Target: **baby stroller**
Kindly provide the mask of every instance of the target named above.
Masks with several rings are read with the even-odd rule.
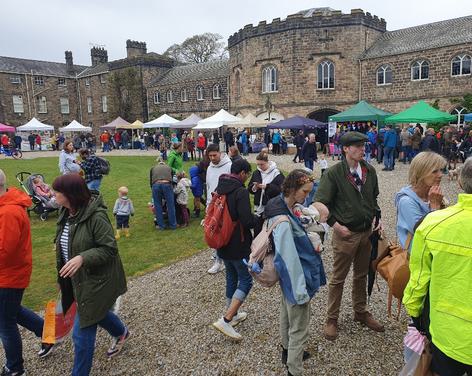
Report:
[[[50,213],[57,212],[59,208],[49,199],[45,197],[35,194],[33,180],[37,177],[41,177],[44,183],[44,176],[40,174],[35,173],[23,172],[19,172],[16,176],[16,178],[22,188],[29,196],[32,200],[32,206],[27,209],[28,215],[32,212],[36,213],[42,221],[45,221]]]

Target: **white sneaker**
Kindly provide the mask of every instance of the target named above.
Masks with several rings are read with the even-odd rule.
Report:
[[[233,326],[229,323],[226,323],[223,318],[224,317],[222,317],[212,324],[214,328],[215,328],[227,336],[235,340],[240,341],[242,338],[242,336],[234,330]]]
[[[209,274],[215,274],[224,270],[225,268],[225,266],[223,262],[220,262],[216,261],[213,265],[208,271]]]
[[[248,314],[245,312],[238,312],[238,314],[234,316],[233,317],[230,323],[232,327],[233,326],[234,327],[246,319]]]

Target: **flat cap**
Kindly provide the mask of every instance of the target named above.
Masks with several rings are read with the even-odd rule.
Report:
[[[349,131],[342,135],[340,139],[340,142],[342,146],[349,146],[353,144],[365,142],[369,139],[368,138],[365,134],[359,132],[353,131]]]

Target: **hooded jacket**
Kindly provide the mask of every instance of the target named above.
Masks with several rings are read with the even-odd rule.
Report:
[[[406,186],[397,193],[395,197],[395,205],[397,209],[397,225],[396,230],[399,241],[402,247],[405,247],[405,243],[408,235],[408,233],[413,234],[416,223],[431,211],[429,205],[420,198],[413,190],[411,186]],[[410,247],[411,249],[411,242]]]
[[[263,171],[259,168],[252,174],[251,179],[248,185],[248,189],[251,194],[254,194],[254,205],[257,206],[261,205],[264,206],[270,199],[275,197],[279,195],[281,191],[281,187],[284,180],[284,175],[279,171],[275,162],[271,161],[269,163],[269,168],[265,171]],[[254,183],[266,184],[266,189],[265,187],[264,192],[262,195],[263,189],[258,189],[255,193],[252,188]],[[261,195],[262,197],[262,203],[261,200]]]
[[[203,193],[203,183],[199,175],[199,167],[197,166],[193,166],[189,169],[189,173],[191,181],[191,190],[194,197],[202,197]]]
[[[173,175],[174,174],[178,172],[183,170],[183,160],[182,153],[179,153],[175,150],[171,150],[171,151],[168,155],[167,164],[171,167]]]
[[[227,154],[221,154],[221,158],[219,163],[217,164],[210,163],[207,169],[206,178],[206,187],[207,207],[211,201],[212,196],[211,193],[214,192],[218,184],[219,177],[224,174],[230,174],[231,170],[231,165],[232,163],[230,159]]]
[[[229,243],[222,248],[217,250],[218,256],[223,259],[232,260],[237,260],[248,257],[250,253],[250,249],[252,241],[252,235],[250,229],[254,227],[255,219],[251,211],[250,201],[248,192],[244,185],[238,177],[234,175],[225,174],[220,176],[216,192],[222,195],[226,195],[226,201],[230,215],[233,220],[238,222],[234,230]]]
[[[472,267],[472,244],[470,234],[472,230],[472,194],[459,194],[457,204],[442,210],[438,210],[428,214],[416,231],[410,258],[410,278],[404,292],[403,303],[409,315],[413,317],[420,317],[426,296],[429,291],[430,313],[430,324],[429,328],[434,345],[450,358],[465,364],[472,365],[472,287],[471,283]]]
[[[308,303],[320,287],[326,284],[326,278],[323,263],[320,254],[315,251],[311,242],[299,219],[292,214],[286,204],[282,194],[268,201],[264,214],[269,220],[269,227],[280,215],[285,215],[289,217],[290,223],[285,221],[277,225],[273,231],[273,239],[275,247],[275,253],[274,264],[279,276],[279,282],[283,293],[289,304],[300,305]]]
[[[7,192],[0,197],[0,288],[8,288],[25,289],[29,285],[32,268],[32,248],[30,224],[26,209],[33,204],[29,196],[15,188],[9,188]]]
[[[64,208],[60,210],[56,234],[56,257],[58,273],[64,264],[61,253],[60,236],[68,219],[69,221],[69,260],[78,255],[83,256],[83,264],[72,278],[57,278],[61,288],[63,309],[66,313],[75,298],[79,315],[81,329],[94,324],[102,320],[113,305],[118,297],[126,292],[127,288],[125,275],[114,235],[113,229],[107,214],[107,208],[104,203],[101,195],[97,192],[93,192],[91,200],[87,206],[80,209],[74,217],[69,218],[68,209]]]

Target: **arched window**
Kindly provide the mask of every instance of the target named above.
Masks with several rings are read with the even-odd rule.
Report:
[[[154,104],[159,104],[160,102],[160,95],[158,91],[156,91],[153,96]]]
[[[386,64],[387,65],[383,65],[377,69],[377,85],[387,85],[392,83],[392,70],[390,65]]]
[[[335,68],[333,63],[329,59],[321,62],[318,66],[318,89],[334,89],[335,83]]]
[[[429,79],[429,64],[428,62],[424,60],[420,60],[413,63],[411,67],[411,80],[424,80]]]
[[[451,71],[451,75],[454,76],[470,75],[471,73],[471,57],[468,55],[458,55],[452,60]]]
[[[170,90],[168,91],[167,92],[167,102],[169,103],[173,103],[173,92],[174,91]]]
[[[467,112],[465,108],[463,107],[456,107],[449,113],[452,115],[457,115],[457,121],[450,124],[455,124],[459,125],[464,123],[464,116]]]
[[[277,69],[275,66],[271,65],[266,67],[262,70],[262,92],[264,93],[275,92],[278,90],[277,83]]]
[[[213,87],[213,99],[221,99],[221,86],[219,84],[215,84]]]
[[[196,91],[197,100],[200,101],[204,99],[204,90],[203,86],[197,86]]]
[[[241,85],[240,76],[240,72],[238,69],[235,74],[235,87],[236,91],[235,93],[236,97],[240,97],[241,93]]]
[[[181,102],[187,102],[188,100],[188,98],[187,89],[185,88],[181,90]]]

